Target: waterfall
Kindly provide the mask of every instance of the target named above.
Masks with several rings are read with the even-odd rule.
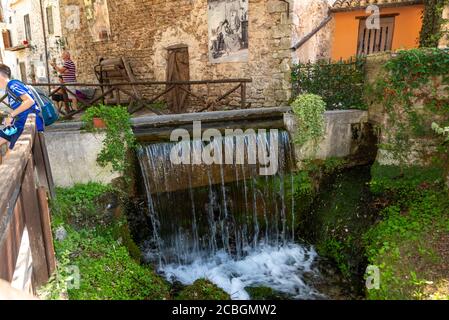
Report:
[[[260,176],[260,164],[228,164],[194,165],[182,164],[174,165],[170,159],[170,155],[177,143],[158,143],[141,146],[138,154],[148,206],[149,223],[153,232],[145,245],[146,259],[159,264],[159,268],[169,277],[173,275],[179,280],[188,283],[193,282],[203,272],[216,272],[206,276],[238,299],[248,299],[243,286],[250,284],[263,284],[264,279],[271,279],[267,285],[279,290],[284,285],[285,292],[295,297],[317,294],[298,277],[298,269],[309,270],[317,254],[311,249],[295,244],[295,224],[298,219],[295,214],[294,181],[290,174],[294,164],[293,151],[288,133],[282,130],[276,137],[267,132],[233,136],[227,136],[210,143],[222,146],[223,153],[234,150],[238,139],[243,139],[246,148],[254,142],[268,151],[275,141],[279,148],[278,157],[278,172],[271,176]],[[205,141],[193,140],[188,142],[188,150],[194,150],[194,154],[200,154],[206,145]],[[230,271],[234,268],[240,268],[245,262],[253,265],[254,270],[240,269],[243,274],[232,282],[224,274],[239,274],[238,270]],[[268,265],[280,272],[267,270]],[[245,160],[250,159],[249,154],[245,154]],[[223,263],[228,263],[228,267],[223,269]],[[278,259],[279,265],[272,259]],[[269,278],[270,271],[273,278]]]

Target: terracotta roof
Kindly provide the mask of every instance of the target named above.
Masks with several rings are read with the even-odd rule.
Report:
[[[337,0],[332,7],[331,11],[348,11],[352,10],[363,9],[370,5],[376,5],[380,7],[388,7],[401,6],[419,4],[423,3],[423,0]]]

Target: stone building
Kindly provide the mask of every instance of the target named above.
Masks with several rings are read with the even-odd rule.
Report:
[[[63,41],[59,10],[59,0],[42,0],[44,23],[42,21],[40,1],[34,0],[18,0],[10,1],[2,0],[3,21],[1,25],[2,33],[2,39],[0,44],[3,62],[11,67],[14,78],[20,79],[27,82],[47,82],[47,75],[43,28],[45,27],[46,36],[48,48],[49,59],[58,59],[64,45]],[[57,79],[50,68],[50,75],[51,81],[57,81]]]
[[[103,37],[93,36],[89,26],[92,14],[92,9],[85,5],[83,0],[61,0],[61,12],[67,44],[78,67],[79,81],[96,81],[93,69],[100,58],[125,57],[129,60],[137,78],[141,80],[167,80],[167,63],[170,50],[184,45],[188,51],[188,67],[191,80],[238,78],[250,78],[254,81],[249,85],[248,102],[254,106],[271,106],[284,104],[290,97],[290,75],[293,53],[291,49],[292,43],[292,11],[294,7],[288,1],[270,0],[123,0],[98,0],[93,2],[106,3],[108,10],[109,30],[103,31]],[[207,20],[214,2],[225,2],[225,5],[247,7],[248,32],[247,30],[248,48],[247,57],[241,61],[229,62],[225,61],[218,63],[211,61],[210,52],[211,31]],[[78,6],[81,18],[77,21],[76,10]]]

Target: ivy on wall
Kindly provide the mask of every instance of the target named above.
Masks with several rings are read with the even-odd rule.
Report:
[[[388,117],[388,121],[384,126],[383,131],[386,136],[386,142],[380,147],[390,152],[394,159],[398,161],[402,166],[407,163],[414,141],[419,138],[436,137],[431,123],[436,122],[443,126],[449,125],[449,55],[447,50],[432,48],[424,48],[399,51],[396,56],[384,65],[385,74],[376,81],[372,94],[385,107]]]
[[[295,101],[291,105],[293,111],[298,121],[299,127],[295,139],[296,144],[301,147],[308,143],[312,143],[314,148],[316,149],[320,140],[325,135],[325,122],[324,113],[326,109],[326,105],[324,101],[320,96],[312,94],[304,94],[297,97]]]
[[[130,165],[127,160],[127,150],[134,148],[136,144],[134,134],[132,128],[130,115],[125,107],[117,106],[110,106],[101,105],[91,107],[86,111],[82,118],[86,125],[86,128],[91,131],[97,131],[93,126],[93,118],[100,118],[105,122],[106,126],[105,132],[106,136],[103,142],[103,147],[98,156],[97,161],[101,167],[105,167],[109,164],[111,164],[114,171],[122,174],[127,170]]]
[[[419,40],[420,47],[438,47],[440,39],[444,36],[448,36],[447,31],[443,31],[443,25],[448,22],[443,18],[443,11],[445,6],[449,5],[449,0],[424,0],[425,7],[422,18],[423,22],[422,29],[420,35],[420,42]]]

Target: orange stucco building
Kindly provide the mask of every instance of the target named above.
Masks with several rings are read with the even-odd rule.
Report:
[[[408,49],[418,47],[419,36],[422,25],[422,14],[424,7],[421,1],[397,0],[374,0],[369,1],[359,0],[337,0],[331,10],[335,20],[335,28],[332,46],[332,60],[346,59],[361,54],[368,54],[385,51],[401,49]],[[375,28],[371,27],[367,27],[372,20],[368,19],[368,24],[366,18],[370,15],[366,13],[366,8],[368,4],[373,4],[378,6],[380,15],[380,24]]]

